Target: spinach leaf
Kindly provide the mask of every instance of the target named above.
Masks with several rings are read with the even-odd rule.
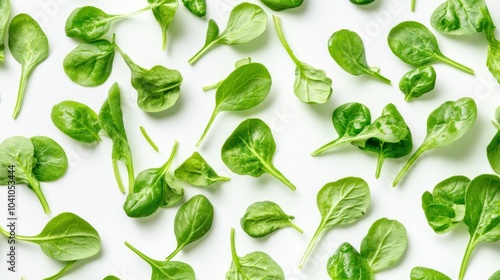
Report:
[[[493,123],[498,130],[497,132],[491,141],[488,145],[486,150],[487,152],[487,157],[490,165],[494,171],[498,174],[500,174],[500,125],[498,124],[500,120],[500,107],[497,107],[495,114],[495,121],[493,121]]]
[[[339,225],[344,225],[352,223],[362,218],[366,212],[370,204],[370,191],[368,185],[363,179],[355,177],[347,177],[334,182],[328,183],[318,192],[317,199],[318,208],[321,214],[321,221],[299,265],[299,269],[303,266],[319,240],[326,230]]]
[[[401,127],[405,128],[409,131],[404,138],[399,141],[394,143],[386,142],[382,141],[377,138],[371,138],[366,141],[363,146],[358,146],[361,150],[374,153],[378,155],[377,165],[376,170],[375,177],[379,178],[383,163],[388,158],[400,158],[405,156],[412,152],[413,145],[412,136],[409,128],[395,106],[393,104],[389,104],[382,110],[382,116],[391,116],[397,120],[396,123],[401,123]]]
[[[47,37],[37,22],[30,16],[26,14],[18,14],[11,21],[9,29],[9,37],[8,42],[10,51],[17,62],[20,63],[22,68],[17,100],[12,118],[17,118],[21,108],[26,85],[29,77],[33,70],[48,57],[49,51],[49,46]]]
[[[327,266],[327,271],[330,277],[335,280],[351,280],[356,279],[371,280],[375,279],[373,270],[370,267],[366,260],[351,244],[347,243],[342,243],[339,247],[334,254],[328,261]]]
[[[58,215],[50,220],[39,234],[34,236],[29,236],[15,235],[16,240],[25,241],[37,244],[40,246],[45,255],[55,260],[64,261],[72,261],[79,260],[91,257],[97,254],[101,248],[101,240],[97,231],[85,220],[73,213],[66,212]],[[0,227],[0,233],[8,237],[11,235]]]
[[[125,242],[125,245],[151,266],[152,270],[151,280],[166,280],[164,279],[173,280],[195,280],[195,273],[191,266],[187,264],[182,262],[172,261],[160,261],[152,259],[141,252],[127,242]]]
[[[119,87],[116,82],[110,89],[108,93],[108,97],[102,106],[98,116],[98,121],[99,125],[107,134],[111,139],[113,143],[112,152],[112,159],[113,169],[117,183],[121,192],[125,194],[125,191],[119,171],[117,161],[122,161],[125,163],[127,170],[129,182],[129,192],[132,192],[134,184],[134,173],[132,155],[128,142],[123,120],[123,115],[121,107],[121,95]]]
[[[493,37],[490,39],[488,39],[489,44],[488,49],[487,60],[486,64],[489,70],[492,74],[497,80],[499,83],[500,81],[500,41],[499,41]]]
[[[343,29],[333,33],[328,42],[328,49],[331,56],[343,70],[353,75],[358,76],[362,74],[367,74],[387,84],[391,84],[390,80],[382,76],[379,72],[379,67],[371,67],[367,64],[363,42],[360,36],[355,32],[345,29]]]
[[[170,173],[165,174],[165,179],[167,183],[164,187],[163,194],[163,198],[160,207],[165,208],[167,208],[174,205],[180,201],[184,196],[185,192],[183,188],[178,186],[177,182],[173,175]]]
[[[283,34],[279,17],[273,15],[273,19],[276,31],[283,46],[293,61],[296,65],[295,74],[296,76],[294,86],[294,93],[302,102],[310,104],[322,104],[328,101],[332,93],[332,80],[326,76],[326,73],[322,70],[316,69],[309,65],[300,61],[294,54],[287,42]]]
[[[238,280],[243,279],[262,280],[266,279],[283,280],[285,279],[284,273],[280,266],[267,254],[263,252],[257,251],[247,254],[243,257],[239,257],[237,254],[235,244],[235,233],[233,228],[231,228],[231,235],[230,240],[231,244],[232,262],[229,270],[226,274],[226,280]]]
[[[417,68],[406,73],[401,79],[399,85],[399,89],[404,93],[405,97],[405,101],[410,101],[423,95],[429,92],[434,89],[436,81],[436,73],[433,66],[428,65]]]
[[[11,11],[11,7],[10,0],[1,0],[0,3],[0,61],[4,61],[5,51],[5,47],[4,40],[7,29],[7,25],[10,15]]]
[[[163,205],[165,194],[165,189],[170,188],[166,179],[166,175],[177,151],[178,143],[176,142],[166,163],[161,167],[148,169],[141,172],[139,174],[135,180],[133,188],[129,193],[123,206],[123,208],[127,216],[135,218],[149,216],[157,211],[159,207]]]
[[[470,237],[464,256],[460,270],[459,277],[460,280],[464,278],[465,273],[468,263],[473,251],[478,244],[482,242],[495,242],[500,240],[500,178],[495,175],[489,175],[485,174],[474,178],[470,183],[467,189],[465,197],[465,210],[464,223],[467,225]]]
[[[433,33],[428,28],[422,24],[414,21],[407,21],[399,24],[390,30],[388,37],[388,44],[393,53],[404,62],[417,67],[440,61],[448,64],[470,74],[474,74],[473,70],[445,56],[441,51],[438,45],[437,40]]]
[[[362,241],[360,251],[362,257],[366,259],[369,266],[374,272],[390,267],[397,263],[402,257],[407,247],[408,240],[405,226],[396,220],[390,220],[386,218],[383,218],[376,221],[370,228],[367,234]]]
[[[442,104],[429,115],[427,122],[427,134],[422,144],[410,158],[406,164],[397,175],[393,183],[395,187],[420,155],[429,150],[449,145],[461,138],[474,124],[477,116],[477,109],[475,101],[471,98],[465,97],[459,99],[456,101],[448,101]]]
[[[67,274],[68,270],[70,270],[72,267],[76,262],[76,261],[77,260],[73,261],[66,262],[66,264],[59,272],[52,276],[47,278],[42,279],[44,280],[55,280],[59,279],[66,274]]]
[[[51,118],[54,125],[62,132],[68,136],[78,141],[85,143],[101,142],[101,139],[98,134],[101,129],[96,112],[86,105],[75,101],[64,101],[53,106],[51,113]]]
[[[303,233],[303,231],[291,221],[295,218],[286,214],[278,204],[270,201],[263,201],[261,202],[257,202],[249,206],[240,221],[243,230],[250,236],[254,238],[259,238],[264,237],[284,227],[292,227],[301,233]]]
[[[462,222],[465,212],[465,197],[466,189],[471,180],[464,176],[454,176],[444,180],[436,185],[432,193],[428,192],[425,192],[422,197],[422,206],[428,223],[436,233],[442,234],[448,232]]]
[[[358,5],[365,5],[373,3],[376,0],[348,0],[352,3]]]
[[[115,51],[114,44],[106,40],[102,39],[86,43],[82,43],[70,52],[65,58],[63,62],[63,67],[66,74],[71,80],[79,85],[84,86],[92,87],[101,85],[106,82],[110,75],[111,75]]]
[[[104,278],[102,279],[105,280],[119,280],[121,279],[117,277],[112,275],[109,275]]]
[[[431,16],[431,24],[433,28],[443,33],[457,35],[470,35],[478,32],[482,32],[485,25],[490,19],[484,15],[483,10],[487,10],[486,3],[482,0],[447,0],[447,1],[438,6]]]
[[[230,178],[219,176],[215,171],[198,152],[195,152],[187,159],[176,169],[174,173],[175,177],[188,183],[195,186],[207,187],[207,186],[217,182],[230,180]]]
[[[242,175],[249,175],[255,177],[259,177],[266,172],[270,174],[285,184],[289,188],[294,191],[296,188],[274,165],[272,161],[276,146],[272,133],[268,125],[259,119],[247,119],[238,126],[224,143],[221,152],[222,159],[226,166],[234,173]]]
[[[34,148],[34,158],[36,159],[36,163],[32,170],[33,174],[38,181],[45,182],[55,181],[62,177],[66,172],[68,165],[68,159],[64,150],[59,144],[50,138],[43,136],[36,136],[31,138],[30,139]]]
[[[246,43],[260,36],[265,30],[267,26],[267,15],[263,9],[257,5],[246,2],[243,2],[233,8],[230,14],[226,28],[223,32],[219,34],[219,29],[217,25],[214,21],[210,21],[208,27],[205,45],[188,61],[192,65],[198,60],[210,49],[217,44],[232,45]]]
[[[214,211],[213,207],[209,200],[204,195],[196,195],[190,199],[183,205],[179,209],[175,217],[174,224],[174,230],[177,242],[177,248],[165,259],[168,261],[170,260],[187,245],[188,245],[200,239],[208,233],[212,226]]]
[[[304,1],[305,0],[260,0],[261,2],[269,8],[275,11],[281,11],[294,8],[301,6]]]
[[[131,85],[137,90],[138,94],[137,104],[140,109],[146,112],[154,113],[163,111],[173,106],[180,96],[180,88],[183,78],[180,72],[176,70],[169,69],[160,65],[157,65],[148,70],[141,67],[136,64],[115,44],[116,48],[122,56],[131,71]]]
[[[399,142],[407,137],[409,130],[404,120],[394,106],[390,106],[385,109],[382,116],[376,119],[372,124],[364,125],[366,121],[369,121],[369,112],[363,105],[355,103],[351,103],[344,107],[340,107],[333,112],[332,119],[334,126],[341,136],[337,139],[330,142],[322,146],[310,155],[314,156],[318,155],[332,148],[349,143],[351,143],[359,147],[365,147],[367,141],[371,138],[376,138],[382,142],[395,143]],[[335,112],[338,110],[347,110],[347,113],[339,112]],[[340,115],[340,119],[336,118]]]
[[[198,147],[204,139],[217,115],[221,112],[226,111],[238,111],[250,109],[256,106],[266,99],[271,89],[272,81],[271,76],[266,67],[259,63],[250,63],[237,68],[223,81],[217,89],[215,98],[216,100],[216,104],[209,121],[205,129],[196,146]]]
[[[183,3],[186,8],[193,14],[199,17],[202,17],[206,15],[206,0],[182,0]]]
[[[498,271],[494,273],[488,280],[499,280],[500,278],[500,271]]]
[[[158,147],[151,138],[148,134],[143,126],[140,126],[140,130],[142,134],[146,140],[150,145],[156,152],[159,152],[159,148]]]
[[[440,272],[436,270],[424,267],[414,267],[411,272],[410,279],[413,280],[451,280],[451,278]]]
[[[152,8],[153,15],[159,24],[161,28],[162,36],[162,50],[165,51],[167,43],[167,31],[169,26],[173,19],[178,8],[178,0],[148,0],[148,2]]]
[[[245,57],[235,62],[235,69],[244,65],[246,65],[252,63],[252,61],[250,57]],[[223,83],[225,79],[211,85],[206,86],[202,87],[202,90],[205,91],[216,89]]]

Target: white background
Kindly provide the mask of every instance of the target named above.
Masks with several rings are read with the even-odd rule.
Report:
[[[468,237],[467,229],[463,225],[443,236],[435,234],[427,224],[421,208],[421,195],[449,176],[462,174],[471,178],[484,173],[493,173],[486,159],[486,147],[496,130],[491,123],[495,107],[500,104],[499,85],[486,68],[487,45],[483,34],[465,37],[453,37],[435,33],[444,54],[476,70],[475,77],[443,64],[435,64],[438,78],[435,91],[420,99],[407,104],[397,86],[401,76],[413,68],[396,58],[387,46],[387,35],[390,29],[401,21],[416,20],[430,27],[429,18],[439,2],[418,0],[415,13],[410,13],[410,1],[380,0],[367,7],[355,6],[347,0],[308,0],[298,9],[279,13],[286,38],[299,59],[325,71],[333,80],[334,93],[330,101],[323,105],[308,105],[300,102],[293,93],[294,65],[278,41],[271,19],[272,11],[264,7],[269,17],[268,30],[255,41],[239,46],[219,46],[209,52],[193,67],[186,62],[203,45],[208,18],[214,18],[224,29],[230,10],[241,0],[209,0],[207,17],[200,19],[189,13],[181,4],[168,33],[168,50],[162,53],[160,29],[150,11],[112,24],[112,28],[122,49],[138,64],[146,68],[159,64],[181,71],[184,78],[180,99],[174,107],[160,114],[146,114],[135,105],[136,92],[130,84],[130,72],[117,52],[112,75],[104,85],[94,88],[85,88],[72,83],[64,74],[61,61],[79,42],[64,36],[64,22],[72,10],[82,5],[94,5],[111,14],[132,12],[145,6],[147,1],[39,0],[35,1],[12,1],[13,14],[28,13],[38,20],[50,41],[50,56],[34,72],[27,87],[23,107],[17,120],[11,119],[21,68],[7,50],[6,60],[0,67],[0,141],[15,135],[44,135],[52,137],[64,147],[70,160],[68,173],[57,182],[41,184],[52,210],[52,216],[44,215],[36,196],[23,185],[18,188],[18,235],[37,235],[51,217],[67,211],[76,213],[92,224],[101,235],[103,246],[101,253],[91,259],[79,262],[64,279],[100,279],[109,274],[130,280],[149,279],[151,271],[149,266],[122,244],[127,241],[152,258],[163,259],[175,249],[176,243],[173,231],[173,220],[178,207],[163,209],[145,219],[129,219],[121,208],[126,197],[118,191],[111,167],[111,142],[107,137],[98,145],[81,145],[58,131],[49,119],[52,106],[64,100],[75,100],[87,104],[98,112],[112,83],[118,82],[121,88],[125,123],[133,154],[136,173],[147,168],[158,167],[166,160],[175,139],[181,143],[172,168],[191,155],[214,106],[214,91],[203,93],[201,87],[224,78],[233,70],[235,61],[247,56],[267,66],[273,78],[273,86],[269,98],[254,109],[242,112],[224,112],[219,115],[201,147],[197,149],[221,175],[232,177],[231,181],[204,189],[185,185],[186,199],[198,193],[206,195],[216,208],[212,230],[203,239],[189,246],[173,259],[191,264],[199,280],[223,279],[231,263],[229,240],[230,227],[236,228],[236,244],[239,255],[259,250],[268,253],[279,263],[289,280],[309,280],[328,279],[325,263],[341,243],[347,241],[357,248],[373,222],[382,217],[400,220],[408,231],[409,245],[403,260],[396,266],[376,274],[376,279],[408,279],[413,266],[427,266],[440,270],[456,280]],[[387,103],[395,103],[413,132],[415,146],[419,146],[425,136],[427,115],[444,101],[473,96],[478,106],[478,119],[470,132],[451,146],[427,153],[419,159],[397,188],[391,188],[392,180],[408,158],[386,161],[380,180],[374,178],[376,157],[347,146],[313,159],[309,153],[337,136],[331,124],[331,112],[338,106],[347,102],[361,102],[370,108],[374,120]],[[258,178],[232,174],[220,160],[220,146],[239,123],[249,117],[259,117],[271,126],[277,146],[274,163],[298,188],[294,193],[268,174]],[[323,185],[347,176],[357,176],[366,180],[371,188],[372,203],[365,217],[357,223],[332,229],[326,233],[302,270],[297,270],[297,265],[320,220],[316,204],[316,194]],[[364,40],[369,65],[381,67],[381,74],[393,80],[392,87],[369,77],[356,77],[346,73],[331,58],[327,49],[327,42],[332,33],[344,28],[358,32]],[[289,214],[296,216],[295,223],[305,231],[302,235],[289,227],[266,238],[253,240],[240,229],[239,220],[251,202],[274,200]],[[18,243],[18,265],[16,274],[6,271],[6,239],[0,238],[0,279],[41,279],[57,273],[63,264],[46,257],[36,244]],[[465,279],[486,279],[500,268],[500,243],[480,244],[473,254]],[[4,187],[0,192],[0,225],[7,224],[7,193]],[[139,125],[143,125],[160,147],[159,155],[152,150],[140,134]],[[499,25],[500,3],[491,0],[486,2],[494,19]]]

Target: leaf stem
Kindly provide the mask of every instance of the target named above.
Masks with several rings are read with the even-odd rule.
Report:
[[[414,163],[421,154],[426,151],[426,149],[424,145],[421,145],[417,150],[410,158],[408,161],[398,174],[393,182],[393,187],[395,187]]]
[[[493,125],[500,131],[500,126],[494,121],[492,121]]]
[[[475,243],[475,239],[471,237],[467,245],[466,249],[461,265],[459,275],[459,280],[463,280],[463,279],[465,275],[466,269],[472,253],[476,245]]]
[[[223,80],[220,81],[214,84],[202,87],[203,92],[204,91],[208,91],[214,89],[216,89],[225,81]]]
[[[0,228],[0,234],[4,235],[5,237],[9,237],[11,236],[10,233],[1,227]]]
[[[471,69],[449,58],[443,55],[439,56],[437,56],[437,59],[452,66],[456,68],[472,75],[474,75],[474,70]]]
[[[202,135],[196,145],[196,147],[198,147],[200,146],[202,142],[209,130],[212,124],[215,119],[216,115],[218,114],[218,110],[217,107],[216,107],[213,112],[207,125]]]
[[[161,168],[162,176],[166,174],[176,154],[178,147],[178,141],[176,140],[173,147],[170,155],[167,161]]]
[[[132,159],[131,157],[127,157],[126,165],[128,177],[129,189],[129,193],[132,193],[133,191],[134,186],[135,182],[135,177],[133,165]],[[129,150],[129,154],[131,155],[131,153]],[[130,151],[130,148],[129,149]]]
[[[414,12],[415,10],[415,8],[416,0],[411,0],[411,11]]]
[[[294,191],[296,190],[296,186],[287,179],[275,166],[271,164],[266,166],[266,170],[273,176],[282,182],[293,191]]]
[[[22,106],[24,96],[26,84],[29,76],[32,71],[31,67],[27,67],[23,64],[22,66],[21,75],[16,103],[12,117],[14,119],[16,119],[19,114],[20,111]]]
[[[135,253],[141,258],[148,263],[153,263],[153,259],[150,258],[144,254],[134,247],[129,243],[126,241],[123,243],[131,250]]]
[[[281,24],[281,20],[278,16],[274,15],[273,16],[273,20],[275,28],[276,31],[279,39],[282,45],[285,49],[288,54],[298,67],[301,63],[294,54],[286,40],[283,33]]]
[[[241,272],[242,270],[240,262],[239,264],[239,259],[236,251],[235,240],[235,232],[234,228],[231,228],[230,235],[230,241],[231,253],[233,261],[238,271]]]
[[[381,170],[385,159],[382,152],[379,152],[378,154],[377,161],[377,165],[375,175],[375,176],[377,180],[380,176]]]
[[[383,76],[377,72],[370,70],[366,73],[368,74],[373,77],[374,77],[379,80],[389,85],[391,84],[391,80],[388,79]]]
[[[147,141],[153,149],[157,152],[159,152],[159,148],[158,147],[150,137],[143,126],[140,126],[140,130],[142,134]]]
[[[44,280],[55,280],[59,279],[74,265],[77,261],[78,260],[74,260],[72,261],[66,262],[66,264],[59,272],[52,276],[47,278],[42,279]]]
[[[338,146],[347,142],[348,141],[343,141],[342,138],[338,138],[322,146],[318,149],[311,153],[311,156],[317,156],[334,147]]]
[[[112,159],[113,170],[114,172],[115,178],[117,182],[119,189],[121,193],[125,193],[125,189],[121,178],[117,162],[119,162],[115,159]]]
[[[303,230],[295,224],[294,223],[290,221],[290,226],[298,231],[299,233],[303,234]]]
[[[40,202],[45,213],[46,214],[50,214],[51,212],[50,208],[46,199],[42,191],[41,190],[40,183],[37,179],[33,178],[29,178],[29,187],[31,188],[38,198]]]
[[[323,232],[324,225],[322,221],[318,227],[306,250],[299,264],[299,269],[302,269],[309,256],[315,247],[317,243]]]
[[[178,246],[166,259],[166,261],[169,261],[174,257],[182,250],[184,246]]]
[[[211,47],[217,43],[217,40],[215,40],[210,43],[206,45],[195,54],[188,62],[190,65],[194,65]]]

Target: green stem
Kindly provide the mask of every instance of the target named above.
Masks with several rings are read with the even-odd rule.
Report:
[[[408,161],[398,174],[395,179],[393,183],[393,187],[395,187],[414,163],[421,154],[426,151],[426,147],[423,145],[422,144],[417,150],[410,158]]]
[[[116,159],[112,159],[113,170],[114,172],[115,178],[117,182],[119,189],[121,193],[125,193],[125,189],[121,178],[118,166],[117,161]]]
[[[160,5],[156,4],[153,4],[155,5],[149,5],[144,8],[141,9],[130,13],[122,14],[118,15],[114,15],[114,17],[112,17],[118,19],[122,18],[131,17],[142,13],[152,9]]]
[[[295,224],[292,222],[289,223],[292,228],[296,229],[299,233],[303,234],[303,230]]]
[[[391,81],[383,76],[377,72],[371,70],[366,73],[373,77],[374,77],[379,80],[385,83],[390,85],[391,83]]]
[[[300,270],[303,267],[309,256],[315,247],[318,241],[322,234],[324,226],[322,221],[316,231],[305,252],[298,266]]]
[[[162,51],[166,51],[167,41],[167,29],[162,28]]]
[[[375,176],[377,180],[380,176],[381,170],[385,159],[382,152],[379,152],[377,159],[377,164]]]
[[[459,280],[463,280],[469,260],[474,249],[476,245],[475,243],[475,239],[474,239],[471,237],[466,248],[466,250],[461,264],[459,276]]]
[[[318,149],[311,153],[311,156],[317,156],[332,148],[343,144],[349,142],[344,139],[340,138],[338,138],[324,145]]]
[[[215,119],[215,118],[218,113],[218,108],[216,107],[213,112],[207,125],[202,135],[196,145],[196,147],[198,147],[200,146],[202,142],[209,130],[212,124]]]
[[[166,261],[169,261],[174,257],[182,250],[184,246],[178,246],[166,259]]]
[[[128,176],[129,192],[130,193],[134,192],[133,191],[134,186],[135,182],[135,176],[134,172],[133,163],[131,157],[128,157],[126,163],[127,172]],[[131,154],[131,152],[128,153]]]
[[[72,261],[67,262],[63,269],[54,275],[50,277],[43,279],[44,280],[55,280],[60,279],[74,264],[78,261],[74,260]]]
[[[159,148],[158,147],[150,137],[143,126],[140,126],[140,130],[142,134],[147,141],[153,149],[157,152],[159,152]]]
[[[437,56],[437,59],[452,66],[456,68],[472,75],[474,75],[474,70],[471,69],[443,55],[439,56]]]
[[[233,261],[237,269],[237,271],[241,272],[242,270],[240,262],[239,264],[239,259],[237,253],[235,243],[235,232],[234,228],[231,228],[230,235],[230,241],[231,253]]]
[[[282,30],[281,21],[279,17],[275,15],[273,15],[273,20],[275,28],[276,31],[279,39],[282,45],[285,49],[288,54],[297,66],[301,64],[301,63],[294,54],[290,47],[285,38]]]
[[[33,178],[29,178],[29,187],[31,188],[38,198],[42,206],[45,213],[46,214],[50,214],[51,212],[50,208],[46,199],[42,191],[41,190],[40,183],[37,179]]]
[[[24,64],[22,65],[21,76],[19,86],[17,99],[14,111],[12,117],[14,119],[16,119],[19,114],[20,111],[22,106],[24,95],[26,84],[29,76],[32,71],[32,68],[28,67],[27,66],[26,68]]]
[[[498,130],[500,131],[500,126],[494,121],[492,121],[493,124],[497,129]]]
[[[415,10],[415,8],[416,0],[411,0],[411,11],[414,12]]]
[[[150,264],[154,262],[154,260],[150,258],[131,245],[131,244],[126,241],[125,242],[124,244],[131,250],[135,253],[141,258],[148,263],[150,263]]]
[[[114,45],[116,50],[118,50],[118,51],[132,72],[137,71],[139,71],[141,67],[140,67],[132,61],[130,57],[126,54],[123,51],[114,41],[115,39],[113,34],[113,43]]]
[[[1,226],[0,228],[0,234],[4,235],[6,237],[10,237],[10,233],[2,228]]]
[[[161,177],[165,175],[167,172],[174,158],[178,148],[178,141],[175,141],[170,155],[167,161],[161,168]]]
[[[214,89],[216,89],[225,81],[223,80],[220,81],[214,84],[207,86],[203,87],[202,90],[204,91],[208,91]]]
[[[190,59],[189,59],[188,63],[191,65],[193,65],[207,52],[213,45],[217,44],[217,40],[215,40],[210,43],[206,45],[200,50]]]
[[[266,166],[266,170],[273,176],[282,182],[293,191],[297,190],[296,189],[296,186],[292,183],[277,169],[271,164]]]

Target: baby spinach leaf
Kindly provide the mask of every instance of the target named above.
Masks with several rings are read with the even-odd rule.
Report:
[[[34,148],[34,158],[36,159],[36,163],[32,170],[33,174],[38,181],[45,182],[55,181],[62,177],[66,172],[68,165],[68,160],[65,152],[59,144],[50,138],[43,136],[35,136],[30,139]]]
[[[379,67],[371,67],[367,64],[363,42],[360,36],[356,32],[344,29],[333,33],[328,42],[328,49],[331,56],[343,70],[353,75],[358,76],[362,74],[367,74],[387,84],[391,84],[390,80],[382,76],[379,72]]]
[[[166,176],[177,150],[178,144],[176,141],[175,143],[170,156],[165,164],[159,168],[151,168],[140,172],[136,179],[135,179],[133,188],[129,193],[123,206],[123,208],[127,216],[135,218],[150,216],[157,211],[164,201],[165,189],[169,188],[168,183],[166,180]]]
[[[202,49],[195,54],[188,62],[192,65],[198,60],[210,49],[217,44],[232,45],[246,43],[260,36],[265,30],[267,26],[267,15],[263,9],[257,5],[246,2],[243,2],[233,8],[230,14],[226,28],[222,33],[218,34],[218,28],[215,22],[211,21],[210,20],[205,44]]]
[[[371,138],[366,141],[363,146],[358,147],[364,151],[365,151],[374,153],[378,155],[377,165],[376,170],[375,177],[379,178],[383,163],[388,158],[400,158],[405,156],[412,152],[413,145],[411,132],[409,128],[395,106],[392,103],[385,106],[382,112],[382,116],[391,116],[398,120],[395,122],[399,123],[409,131],[404,138],[399,141],[394,143],[386,142],[382,141],[377,138]]]
[[[440,272],[436,270],[424,267],[414,267],[411,272],[410,279],[413,280],[451,280],[451,278]]]
[[[434,89],[436,81],[436,73],[433,66],[428,65],[417,68],[406,73],[401,79],[399,85],[399,89],[404,93],[405,97],[405,101],[410,101],[423,95],[429,92]]]
[[[62,132],[68,136],[78,141],[85,143],[101,142],[101,139],[98,134],[101,129],[96,112],[86,105],[75,101],[64,101],[53,106],[51,113],[51,118],[54,125]]]
[[[275,11],[281,11],[294,8],[301,6],[304,1],[305,0],[260,0],[261,2],[269,8]]]
[[[188,245],[200,239],[208,233],[212,226],[214,210],[212,205],[206,197],[202,195],[196,195],[189,200],[183,205],[179,209],[175,217],[174,224],[174,230],[177,242],[177,248],[165,259],[168,261],[170,260],[187,245]]]
[[[376,0],[348,0],[352,3],[358,5],[365,5],[373,3]]]
[[[55,280],[59,279],[67,273],[77,261],[75,260],[76,261],[72,261],[66,262],[66,264],[59,272],[52,276],[47,278],[42,279],[45,280]]]
[[[178,186],[177,183],[176,179],[174,177],[170,172],[165,175],[165,179],[167,183],[164,187],[163,194],[163,198],[160,207],[165,208],[171,207],[172,206],[179,202],[184,196],[185,192],[183,188]]]
[[[199,17],[202,17],[206,15],[206,0],[182,0],[183,3],[186,8],[193,14]]]
[[[429,150],[436,148],[447,146],[461,138],[474,124],[477,116],[477,109],[475,101],[471,98],[465,97],[459,99],[456,101],[448,101],[442,104],[429,115],[427,122],[427,134],[422,144],[410,158],[406,164],[397,175],[393,183],[395,187],[420,155]]]
[[[110,75],[111,75],[115,51],[114,44],[106,40],[98,40],[81,44],[71,51],[65,58],[63,62],[64,71],[69,78],[78,85],[92,87],[101,85],[106,82]]]
[[[26,14],[19,14],[11,20],[9,31],[9,37],[8,42],[10,51],[17,62],[20,63],[22,68],[17,100],[12,118],[17,118],[21,108],[26,85],[29,77],[33,70],[48,57],[49,51],[49,46],[47,37],[37,22],[30,16]]]
[[[270,201],[263,201],[261,202],[257,202],[249,206],[240,221],[243,230],[250,236],[254,238],[260,238],[268,235],[284,227],[292,227],[301,233],[303,233],[303,231],[291,221],[295,218],[286,214],[278,204]]]
[[[497,80],[499,83],[500,81],[500,41],[499,41],[494,38],[487,41],[489,42],[487,60],[486,64],[489,70],[492,74]]]
[[[498,124],[500,120],[500,107],[497,107],[495,114],[495,121],[493,121],[493,123],[496,127],[498,130],[497,132],[491,141],[488,145],[486,150],[487,152],[487,157],[490,165],[494,171],[498,174],[500,174],[500,125]]]
[[[444,180],[436,185],[432,193],[428,192],[425,192],[422,197],[422,206],[428,223],[436,233],[442,234],[448,232],[462,222],[465,212],[465,197],[466,189],[471,180],[464,176],[454,176]]]
[[[238,126],[224,143],[221,152],[222,159],[226,166],[234,173],[242,175],[249,175],[255,177],[259,177],[265,173],[270,174],[285,184],[289,188],[294,191],[296,188],[274,165],[272,161],[276,146],[272,133],[268,125],[259,119],[247,119]]]
[[[375,138],[383,142],[394,143],[398,143],[407,137],[409,130],[404,120],[394,106],[389,106],[383,111],[383,115],[376,119],[372,124],[364,125],[367,120],[369,121],[369,111],[365,111],[365,106],[354,103],[349,104],[345,107],[339,107],[338,110],[348,110],[345,114],[341,112],[334,112],[331,119],[334,123],[334,127],[339,127],[341,137],[324,145],[310,155],[315,156],[335,147],[346,144],[351,143],[359,147],[365,147],[368,139]],[[345,131],[351,125],[350,132]],[[337,120],[336,119],[339,114],[341,118]],[[339,121],[336,126],[335,121]],[[351,116],[352,112],[355,114]],[[360,124],[365,126],[360,126]]]
[[[367,235],[364,238],[361,244],[360,252],[362,257],[365,258],[370,268],[375,272],[395,265],[402,257],[407,247],[408,240],[405,226],[396,220],[390,220],[386,218],[383,218],[376,221],[370,228]]]
[[[50,220],[39,234],[34,236],[29,236],[15,235],[16,240],[31,242],[39,245],[44,253],[49,257],[55,260],[64,261],[72,261],[79,260],[91,257],[97,254],[101,248],[101,240],[97,231],[85,220],[73,213],[66,212],[58,215]],[[11,236],[8,232],[0,228],[1,233],[6,236]]]
[[[365,214],[370,204],[370,191],[368,185],[363,179],[355,177],[347,177],[334,182],[328,183],[318,192],[317,199],[317,203],[321,216],[321,221],[299,265],[299,269],[303,266],[319,240],[326,230],[339,225],[344,225],[352,223],[362,218]]]
[[[232,262],[229,270],[226,274],[226,280],[233,280],[247,279],[258,280],[270,279],[279,280],[284,280],[285,278],[284,273],[280,266],[266,253],[258,251],[247,254],[243,257],[239,257],[236,252],[234,230],[235,229],[231,228],[231,244]]]
[[[116,82],[110,89],[108,93],[108,97],[102,106],[98,116],[98,121],[99,125],[107,134],[111,139],[113,143],[112,152],[112,159],[113,169],[117,183],[121,192],[125,194],[125,191],[118,168],[117,161],[123,161],[127,168],[129,183],[129,192],[132,192],[134,184],[134,173],[132,155],[128,142],[123,120],[123,115],[121,107],[121,95],[119,87]]]
[[[489,20],[482,11],[483,10],[487,9],[486,4],[483,0],[447,0],[447,1],[438,6],[431,16],[431,24],[433,28],[443,33],[457,35],[470,35],[478,32],[482,32],[485,24]]]
[[[465,200],[465,210],[464,223],[467,225],[470,236],[469,242],[466,249],[460,270],[459,277],[460,280],[464,278],[465,273],[468,263],[473,251],[478,244],[482,242],[495,242],[500,240],[500,179],[498,176],[485,174],[474,178],[470,183],[466,191]]]
[[[10,170],[9,166],[13,166],[15,170],[15,181],[19,184],[29,184],[31,180],[36,180],[31,172],[36,164],[36,160],[34,156],[34,146],[30,139],[20,136],[13,136],[6,139],[0,144],[0,158],[1,176],[0,181],[2,185],[8,185],[9,177],[7,170]]]
[[[148,0],[148,2],[152,8],[153,15],[159,24],[161,28],[162,36],[162,50],[165,51],[167,43],[167,31],[173,19],[178,8],[178,0]]]
[[[216,104],[209,121],[205,129],[196,146],[199,146],[205,137],[209,130],[218,113],[225,111],[238,111],[250,109],[256,106],[266,99],[271,89],[272,81],[271,76],[266,67],[259,63],[250,63],[237,68],[223,81],[217,89],[215,98],[216,100]]]
[[[10,15],[11,11],[11,7],[10,0],[1,0],[0,3],[0,61],[4,61],[5,51],[5,47],[4,40],[7,29],[7,25]]]
[[[448,64],[470,74],[474,74],[473,70],[445,56],[441,51],[438,45],[437,40],[433,33],[428,28],[422,24],[414,21],[405,21],[392,28],[388,36],[388,44],[393,53],[404,62],[417,67],[440,61]]]
[[[169,69],[160,65],[157,65],[148,70],[141,67],[136,64],[115,44],[116,49],[119,51],[131,71],[131,85],[137,90],[138,94],[137,104],[140,109],[146,112],[154,113],[163,111],[173,106],[180,96],[180,89],[183,79],[181,73],[176,70]]]
[[[146,140],[150,145],[156,152],[159,152],[159,148],[158,147],[151,138],[148,134],[143,126],[140,126],[140,130],[142,134]]]
[[[109,275],[104,278],[102,279],[105,280],[119,280],[121,279],[117,277],[112,275]]]
[[[125,242],[125,245],[151,266],[152,270],[151,280],[166,280],[164,279],[173,280],[195,280],[195,273],[191,266],[187,264],[182,262],[172,261],[161,261],[155,260],[145,255],[127,242]]]
[[[273,15],[273,19],[276,31],[283,46],[293,61],[296,65],[295,74],[296,76],[294,86],[294,93],[302,102],[310,104],[322,104],[328,101],[332,93],[332,80],[326,76],[326,73],[322,70],[316,69],[309,65],[300,61],[294,54],[287,42],[283,34],[279,17]]]
[[[230,178],[219,176],[215,171],[198,152],[195,152],[187,159],[176,169],[174,173],[175,177],[192,185],[197,186],[205,187],[214,183],[217,182],[230,180]]]
[[[500,271],[498,271],[494,273],[488,280],[500,280]]]
[[[356,279],[371,280],[375,279],[373,270],[372,270],[364,257],[350,244],[346,242],[346,243],[341,244],[332,257],[328,260],[327,267],[327,271],[331,279],[338,280],[351,280]]]
[[[245,57],[235,62],[235,69],[244,65],[246,65],[252,63],[252,61],[250,57]],[[206,86],[202,87],[202,90],[205,91],[216,89],[223,83],[225,79],[211,85]]]

